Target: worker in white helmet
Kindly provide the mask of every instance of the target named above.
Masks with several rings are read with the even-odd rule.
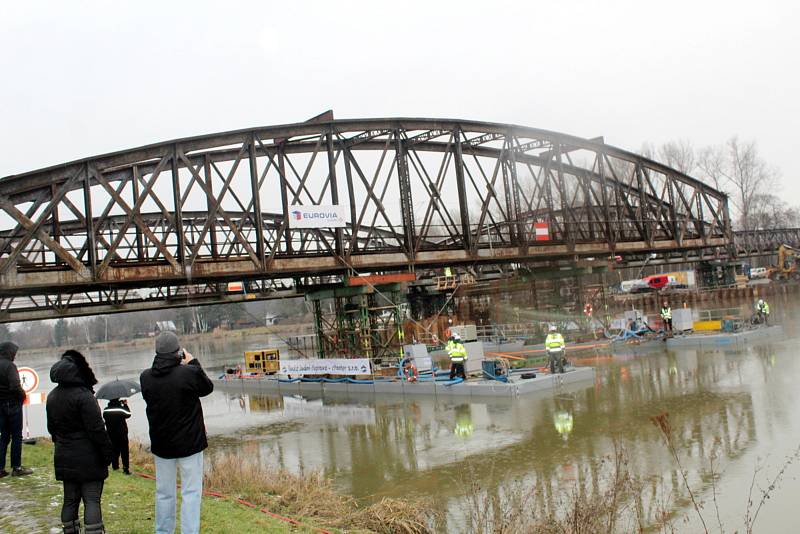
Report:
[[[449,351],[450,361],[450,379],[452,380],[458,376],[466,380],[465,365],[467,358],[467,350],[462,342],[459,334],[453,334],[453,338],[451,347]]]
[[[550,373],[555,374],[557,369],[559,373],[564,373],[565,351],[566,347],[564,338],[558,331],[557,327],[554,325],[550,325],[548,334],[545,341],[545,348],[549,357]]]

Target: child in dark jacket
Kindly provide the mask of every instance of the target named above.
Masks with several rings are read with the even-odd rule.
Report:
[[[119,469],[119,462],[121,457],[124,474],[129,475],[129,451],[128,430],[126,420],[132,416],[126,400],[116,399],[111,399],[103,412],[103,417],[106,424],[106,428],[112,443],[112,456],[111,465],[114,470]]]

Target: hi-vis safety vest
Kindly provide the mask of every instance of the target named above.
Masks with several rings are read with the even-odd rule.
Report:
[[[565,349],[565,342],[563,336],[559,333],[552,333],[547,336],[545,343],[545,346],[547,350],[554,349]]]
[[[770,313],[768,304],[765,300],[762,305],[757,304],[756,310],[760,312],[762,312],[767,315]]]
[[[670,307],[662,307],[661,311],[661,315],[662,319],[667,320],[671,319],[672,318],[671,309]]]
[[[462,343],[458,342],[454,342],[452,350],[449,353],[450,359],[452,363],[460,363],[464,362],[467,358],[467,352],[465,347]]]

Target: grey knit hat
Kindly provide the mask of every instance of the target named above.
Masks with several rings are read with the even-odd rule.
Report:
[[[168,331],[158,335],[155,342],[155,350],[157,354],[167,355],[176,353],[180,348],[179,339],[175,333]]]

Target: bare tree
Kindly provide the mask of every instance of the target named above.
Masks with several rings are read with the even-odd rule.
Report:
[[[658,151],[660,161],[684,174],[690,175],[694,173],[697,165],[697,158],[695,149],[691,142],[685,138],[677,141],[672,141],[662,144]]]
[[[756,141],[741,142],[736,135],[720,147],[709,147],[701,151],[698,167],[708,180],[712,181],[718,189],[727,190],[738,215],[739,226],[746,230],[754,228],[753,211],[755,201],[758,196],[766,193],[775,183],[779,173],[759,155]]]
[[[669,141],[658,146],[652,143],[647,142],[642,144],[639,153],[643,156],[666,165],[684,174],[692,175],[697,168],[698,160],[698,153],[689,139],[681,139],[676,141]]]
[[[698,153],[697,171],[706,179],[713,182],[715,189],[726,192],[726,180],[724,177],[724,169],[726,165],[726,160],[725,151],[723,146],[711,146],[701,149]]]
[[[783,228],[797,227],[800,226],[800,211],[795,207],[791,207],[785,202],[775,195],[771,194],[759,194],[754,196],[751,208],[751,221],[754,229]]]

